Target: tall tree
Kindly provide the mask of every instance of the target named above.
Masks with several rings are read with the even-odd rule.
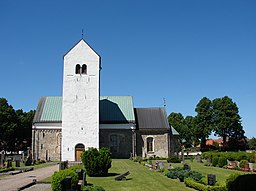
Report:
[[[193,117],[191,116],[187,116],[184,120],[184,118],[181,113],[176,113],[172,112],[168,117],[168,120],[171,126],[178,131],[180,139],[179,139],[181,144],[185,145],[185,147],[189,147],[192,145],[193,141],[193,121]]]
[[[8,104],[7,100],[4,98],[0,98],[0,150],[9,151],[13,151],[15,146],[15,132],[17,128],[17,116],[12,106]]]
[[[203,97],[199,102],[196,107],[195,112],[196,110],[197,114],[194,119],[195,122],[194,131],[195,136],[200,140],[201,148],[204,149],[206,148],[206,141],[212,131],[212,105],[211,100],[206,97]]]
[[[15,133],[16,141],[16,149],[19,150],[26,150],[28,146],[32,145],[31,144],[32,132],[32,123],[34,116],[35,112],[36,111],[32,110],[28,112],[23,112],[23,110],[19,109],[21,110],[16,110],[16,112],[18,120],[18,127]]]
[[[197,137],[196,138],[194,131],[195,133],[195,121],[193,116],[186,116],[184,120],[184,123],[186,127],[186,132],[185,132],[186,134],[184,135],[187,142],[188,146],[192,146],[192,145],[194,146],[199,144],[199,141]]]
[[[227,148],[227,138],[228,138],[234,142],[235,140],[240,141],[244,139],[245,139],[244,133],[245,133],[241,124],[241,119],[237,105],[232,100],[232,99],[227,96],[226,96],[222,98],[217,98],[213,100],[213,118],[214,130],[215,134],[223,138],[223,144],[224,150],[226,146]],[[234,145],[234,143],[231,144]]]
[[[256,138],[254,137],[250,139],[249,138],[248,145],[249,149],[252,150],[256,150]]]

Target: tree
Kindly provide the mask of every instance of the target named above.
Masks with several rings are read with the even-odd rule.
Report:
[[[32,133],[32,122],[34,117],[35,111],[33,110],[28,111],[30,112],[23,112],[23,110],[19,109],[21,110],[16,110],[16,114],[18,119],[18,125],[17,129],[15,133],[16,143],[16,149],[19,150],[23,150],[23,151],[27,149],[27,147],[31,145]]]
[[[191,116],[187,116],[184,120],[184,118],[181,113],[177,113],[173,112],[168,116],[168,120],[170,124],[174,129],[178,131],[180,140],[179,138],[181,144],[185,145],[185,147],[191,147],[192,143],[194,142],[193,131],[193,117]],[[186,142],[183,142],[184,141]]]
[[[252,150],[256,150],[256,138],[254,137],[250,139],[249,138],[248,145],[249,149]]]
[[[198,145],[199,143],[199,141],[197,137],[196,138],[194,131],[195,133],[195,121],[193,116],[186,116],[184,120],[184,123],[186,127],[186,134],[184,136],[186,140],[187,144],[188,145],[192,146],[193,145]]]
[[[7,100],[4,98],[0,98],[0,141],[0,149],[6,151],[13,151],[15,147],[15,132],[17,128],[17,116],[12,106],[8,104]]]
[[[224,149],[227,149],[228,145],[227,145],[227,140],[228,138],[231,143],[233,144],[229,144],[230,146],[239,145],[238,142],[244,142],[243,140],[245,139],[244,133],[245,133],[241,124],[241,119],[237,105],[232,100],[232,99],[227,96],[226,96],[222,98],[217,98],[213,100],[213,122],[215,135],[217,135],[223,138],[223,145]],[[237,142],[235,145],[236,140]]]
[[[201,148],[204,149],[206,148],[206,139],[208,138],[212,131],[212,105],[211,100],[205,97],[203,97],[199,102],[196,107],[195,112],[196,110],[197,114],[194,119],[194,135],[200,140]]]
[[[17,110],[15,111],[12,106],[8,104],[8,101],[4,98],[0,98],[0,150],[9,151],[14,151],[23,150],[23,151],[27,149],[27,147],[31,145],[32,131],[32,123],[35,112],[35,111],[32,110],[28,112],[23,112],[23,110]]]

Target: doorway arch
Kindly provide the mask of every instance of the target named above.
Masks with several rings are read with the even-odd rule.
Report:
[[[80,143],[76,145],[75,148],[75,161],[81,161],[81,155],[84,150],[85,152],[85,146],[82,144]]]

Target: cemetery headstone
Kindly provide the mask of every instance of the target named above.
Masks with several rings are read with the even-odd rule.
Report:
[[[185,169],[183,170],[190,170],[191,168],[188,164],[184,164],[183,168]]]
[[[87,185],[86,176],[86,172],[83,172],[83,185]]]
[[[0,167],[3,167],[4,165],[4,154],[0,154]]]
[[[202,160],[200,155],[197,156],[197,161],[198,163],[202,163]]]
[[[209,157],[207,160],[207,166],[210,166],[211,164],[211,159]]]
[[[61,182],[62,186],[62,191],[66,191],[71,190],[71,181],[72,177],[70,176],[65,177]]]
[[[216,175],[212,174],[208,174],[208,185],[213,186],[216,184]]]
[[[83,180],[83,173],[82,169],[77,169],[76,172],[78,176],[78,180]]]
[[[11,168],[12,166],[12,160],[13,159],[9,158],[7,160],[7,168]]]
[[[20,167],[20,160],[15,160],[16,166],[16,167]]]

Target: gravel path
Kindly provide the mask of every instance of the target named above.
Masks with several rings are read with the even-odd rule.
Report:
[[[59,167],[58,165],[54,165],[48,167],[36,169],[32,171],[22,173],[15,175],[11,175],[4,177],[0,179],[0,191],[17,191],[17,189],[29,184],[29,183],[33,182],[33,179],[35,179],[38,181],[39,181],[51,176],[55,171],[58,171]],[[50,191],[48,190],[42,190],[45,191]],[[45,187],[47,186],[45,185],[44,185]]]
[[[25,191],[51,191],[51,185],[49,184],[37,184],[35,185],[34,185],[24,190]]]

